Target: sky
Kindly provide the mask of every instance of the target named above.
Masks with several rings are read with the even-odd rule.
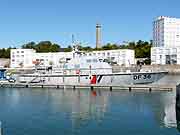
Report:
[[[65,47],[71,44],[72,39],[71,38],[73,34],[77,42],[81,42],[85,46],[95,46],[95,27],[96,23],[100,23],[102,26],[102,44],[111,43],[116,43],[120,44],[124,41],[149,40],[148,41],[152,39],[152,23],[155,18],[159,16],[163,16],[180,17],[180,0],[0,0],[0,48],[15,47],[19,47],[24,44],[33,41],[37,42],[42,41],[50,41],[61,45],[61,47]]]

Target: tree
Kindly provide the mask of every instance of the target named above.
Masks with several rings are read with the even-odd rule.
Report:
[[[21,48],[26,49],[35,49],[36,43],[34,42],[30,42],[21,46],[23,47]]]
[[[150,41],[150,43],[146,41],[145,42],[140,40],[137,42],[136,41],[135,50],[135,57],[138,58],[150,58],[151,43]]]
[[[152,40],[148,41],[150,42],[140,40],[136,42],[130,42],[126,45],[120,45],[116,44],[108,43],[100,48],[93,48],[89,46],[84,47],[80,45],[79,44],[78,49],[81,51],[85,51],[102,50],[106,50],[123,49],[131,49],[135,50],[135,57],[138,58],[150,58],[150,53],[152,44]],[[36,44],[35,42],[30,42],[21,46],[24,50],[25,48],[30,49],[34,49],[38,52],[59,52],[60,46],[59,44],[53,43],[49,41],[42,41]],[[2,48],[1,50],[0,48],[0,58],[10,58],[10,50],[11,48],[6,49]],[[72,51],[72,47],[69,45],[68,47],[64,49],[64,52],[70,52]]]
[[[10,58],[10,49],[12,48],[6,48],[8,49],[3,48],[1,49],[0,50],[0,58]]]
[[[71,52],[72,51],[72,47],[69,45],[68,47],[63,50],[66,52]]]
[[[58,52],[60,48],[61,47],[57,44],[52,44],[50,47],[50,51],[53,52]]]
[[[35,48],[37,52],[50,52],[50,48],[52,45],[53,44],[49,41],[43,41],[39,42],[36,46],[36,48]]]
[[[21,46],[23,47],[21,48],[26,49],[34,49],[38,52],[58,52],[60,47],[61,46],[57,44],[53,44],[49,41],[42,41],[36,44],[35,42],[30,42]]]
[[[102,47],[103,50],[109,50],[117,49],[121,48],[117,45],[115,44],[111,44],[109,43],[103,46]]]

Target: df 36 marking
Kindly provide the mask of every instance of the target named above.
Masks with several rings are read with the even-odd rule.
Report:
[[[146,79],[144,80],[148,79],[151,79],[151,74],[135,74],[137,75],[133,75],[133,79],[135,80]]]

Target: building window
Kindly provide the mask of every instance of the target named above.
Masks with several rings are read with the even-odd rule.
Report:
[[[175,54],[177,53],[177,49],[175,48],[173,48],[172,53]]]
[[[115,57],[111,57],[111,60],[115,60]]]
[[[93,62],[96,63],[99,61],[97,59],[93,59]]]
[[[91,60],[89,59],[85,60],[88,62],[86,63],[91,63]]]
[[[170,54],[170,50],[168,49],[166,49],[166,54],[169,55]]]
[[[173,64],[177,64],[177,55],[171,55],[171,63]]]
[[[80,67],[80,65],[79,64],[75,64],[74,67],[74,68],[79,69]]]

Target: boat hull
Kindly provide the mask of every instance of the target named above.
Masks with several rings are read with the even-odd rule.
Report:
[[[18,81],[19,79],[19,82],[37,83],[41,83],[43,82],[46,84],[65,84],[69,85],[76,84],[96,84],[105,85],[110,84],[115,85],[134,84],[143,84],[152,83],[157,81],[163,77],[168,72],[135,72],[133,73],[119,73],[105,74],[87,75],[72,75],[54,74],[56,75],[51,74],[39,75],[27,74],[19,76]]]

